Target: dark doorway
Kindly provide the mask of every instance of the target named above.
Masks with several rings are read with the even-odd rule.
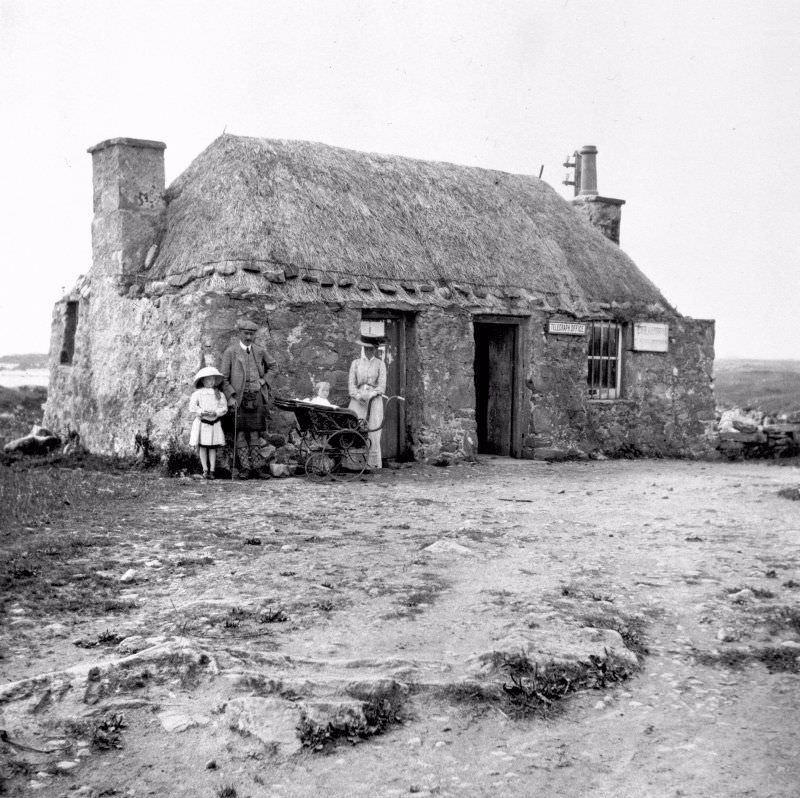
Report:
[[[382,323],[387,344],[381,347],[380,355],[386,364],[387,372],[386,396],[406,396],[407,350],[407,320],[404,313],[389,314],[385,311],[365,312],[361,315],[363,320]],[[381,441],[382,459],[406,460],[409,456],[408,437],[406,431],[406,404],[393,399],[386,407]]]
[[[519,353],[519,323],[485,322],[476,322],[474,324],[475,354],[474,367],[478,448],[479,453],[494,454],[504,456],[518,456],[518,448],[516,444],[517,428],[517,365]]]

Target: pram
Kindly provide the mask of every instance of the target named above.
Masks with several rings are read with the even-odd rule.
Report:
[[[350,480],[360,477],[367,469],[367,461],[370,445],[369,433],[380,430],[383,424],[373,429],[368,428],[367,421],[358,417],[355,412],[346,408],[324,406],[306,401],[276,397],[273,401],[275,408],[294,413],[296,420],[295,436],[298,447],[303,457],[305,472],[312,479],[320,481],[329,479]],[[388,397],[376,395],[368,403],[367,417],[374,401],[385,401],[387,405],[392,400],[405,401],[403,397],[396,396]]]

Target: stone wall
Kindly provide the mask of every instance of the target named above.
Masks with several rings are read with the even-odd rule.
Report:
[[[288,398],[305,398],[314,395],[314,384],[319,381],[331,382],[330,400],[334,403],[346,406],[348,402],[348,376],[350,364],[360,351],[357,344],[360,328],[361,310],[339,304],[323,305],[286,305],[267,296],[257,300],[219,294],[210,294],[201,298],[204,362],[219,366],[224,348],[239,341],[236,326],[239,319],[248,318],[259,326],[255,342],[264,347],[277,362],[277,368],[268,377],[272,394]],[[294,425],[293,414],[273,409],[270,431],[286,434]]]
[[[172,437],[179,436],[185,424],[185,407],[192,389],[191,376],[201,363],[202,337],[194,297],[177,295],[159,299],[142,298],[134,300],[122,297],[102,280],[94,281],[90,298],[81,302],[73,364],[64,366],[51,357],[51,378],[44,423],[63,433],[68,427],[79,432],[83,444],[92,451],[121,455],[134,453],[136,432],[144,434],[164,445]],[[51,347],[57,346],[63,333],[63,302],[55,310]]]
[[[349,364],[359,351],[357,343],[361,310],[341,307],[281,307],[267,301],[243,300],[220,294],[175,294],[155,299],[122,297],[112,290],[106,291],[102,280],[93,293],[91,307],[79,321],[73,365],[51,364],[51,385],[46,414],[47,423],[56,430],[78,429],[84,444],[93,451],[121,454],[132,454],[136,432],[145,434],[162,449],[172,440],[187,447],[191,420],[186,412],[192,388],[191,377],[203,363],[219,365],[224,348],[238,341],[236,322],[247,317],[260,325],[255,342],[266,347],[279,364],[269,378],[274,395],[303,398],[312,394],[315,381],[331,381],[331,400],[347,404]],[[63,335],[64,303],[59,303],[54,314],[52,351],[56,351]],[[285,433],[295,424],[293,415],[274,410],[270,430]]]
[[[586,378],[587,348],[585,336],[546,334],[548,315],[539,311],[532,316],[527,327],[528,335],[528,366],[525,395],[529,405],[522,410],[527,413],[527,430],[523,442],[523,457],[545,456],[551,449],[567,452],[578,447],[580,435],[586,416]]]
[[[224,348],[237,341],[236,321],[247,317],[259,325],[256,342],[266,347],[279,364],[270,381],[274,395],[302,398],[312,394],[315,381],[330,381],[332,401],[347,404],[347,370],[356,354],[362,308],[338,303],[323,305],[286,305],[276,296],[245,297],[221,293],[178,293],[134,299],[120,295],[109,277],[92,280],[91,289],[67,298],[79,302],[73,364],[61,365],[54,356],[45,424],[58,431],[77,428],[85,445],[97,452],[132,454],[137,431],[163,447],[171,440],[187,447],[190,422],[186,411],[193,373],[203,364],[219,365]],[[524,341],[523,406],[521,412],[523,457],[579,456],[588,453],[696,456],[708,451],[703,421],[713,419],[713,323],[680,318],[670,319],[670,352],[661,353],[632,352],[627,334],[623,346],[622,399],[610,401],[591,401],[586,394],[587,337],[547,334],[548,313],[534,309],[520,328]],[[406,419],[409,443],[416,459],[470,455],[477,447],[475,411],[473,315],[464,308],[429,308],[407,317],[407,358]],[[64,330],[66,301],[59,304],[54,314],[52,352],[60,352]],[[294,425],[294,416],[274,409],[270,431],[285,433]]]
[[[531,361],[528,385],[531,405],[529,434],[526,439],[525,456],[556,456],[599,451],[609,455],[700,456],[710,453],[710,444],[705,434],[708,422],[715,418],[712,375],[714,330],[713,322],[671,317],[669,351],[665,353],[632,352],[628,328],[623,338],[622,365],[622,398],[613,400],[590,400],[586,394],[587,339],[582,336],[545,335],[546,321],[533,321],[531,328]]]
[[[471,314],[463,309],[444,310],[431,309],[418,314],[416,321],[415,352],[408,358],[416,362],[416,374],[410,375],[410,384],[419,386],[419,396],[412,394],[409,414],[412,422],[411,441],[415,459],[425,459],[443,452],[456,455],[471,454],[476,447],[474,368],[474,340]]]

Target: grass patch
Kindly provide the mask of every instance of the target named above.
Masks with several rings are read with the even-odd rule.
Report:
[[[385,620],[402,619],[409,619],[418,616],[435,603],[441,593],[450,586],[437,575],[429,573],[422,573],[421,578],[425,581],[420,584],[412,587],[408,592],[403,593],[397,600],[398,609],[383,616]]]
[[[321,723],[302,711],[297,731],[303,746],[319,752],[328,749],[338,742],[347,742],[354,744],[368,738],[382,733],[391,725],[402,720],[399,714],[400,706],[397,700],[381,696],[372,698],[363,703],[363,715],[350,715],[342,719],[335,719],[327,723]]]
[[[800,673],[800,653],[797,649],[779,646],[766,646],[755,649],[743,649],[739,648],[720,651],[707,651],[693,650],[692,655],[699,664],[711,667],[720,667],[737,670],[758,662],[763,663],[770,673],[783,672]]]
[[[588,589],[574,583],[570,583],[560,587],[560,597],[576,600],[588,600],[598,602],[614,603],[616,597],[611,593]]]
[[[124,638],[124,636],[119,635],[107,629],[96,638],[92,640],[81,639],[74,641],[74,645],[80,648],[88,649],[95,648],[99,646],[117,646]]]
[[[93,728],[91,742],[94,749],[103,750],[122,749],[123,743],[121,731],[128,726],[122,713],[116,713],[103,719]]]
[[[42,417],[42,409],[47,397],[47,388],[43,386],[23,386],[16,388],[0,386],[0,447],[11,440],[27,435],[35,424],[40,424]]]
[[[494,707],[508,717],[519,719],[534,717],[546,717],[561,710],[561,700],[574,692],[607,688],[628,679],[636,669],[622,665],[610,665],[608,659],[591,654],[587,662],[563,663],[550,663],[543,667],[532,661],[522,652],[504,658],[500,666],[505,678],[501,684],[484,684],[471,681],[447,685],[437,691],[437,697],[452,703],[467,704],[478,710]]]
[[[0,467],[0,504],[3,508],[3,531],[0,537],[0,613],[15,603],[39,617],[47,618],[72,613],[90,615],[127,611],[136,605],[120,598],[120,592],[127,587],[116,578],[129,568],[129,528],[125,523],[126,512],[140,516],[143,494],[151,501],[165,490],[165,482],[144,474],[62,468],[40,463]]]
[[[754,597],[764,599],[771,599],[775,597],[775,593],[768,589],[761,588],[757,586],[744,586],[740,585],[735,587],[730,587],[725,589],[726,594],[731,595],[742,592],[744,590],[748,590],[752,593]]]
[[[38,527],[49,525],[85,509],[92,509],[107,502],[138,495],[137,491],[131,492],[131,479],[125,479],[124,474],[130,468],[110,459],[103,459],[91,469],[80,464],[84,458],[78,457],[64,458],[60,455],[45,457],[29,457],[9,465],[0,463],[0,500],[5,528],[9,530],[25,526]]]
[[[109,547],[113,543],[106,536],[87,533],[68,533],[46,530],[25,535],[24,531],[16,540],[6,541],[0,565],[0,612],[5,611],[10,604],[16,604],[42,617],[68,613],[102,614],[129,608],[130,602],[119,602],[119,593],[123,586],[116,580],[95,572],[95,566],[76,565],[75,560],[83,560],[84,548]]]
[[[625,645],[629,650],[636,654],[640,661],[649,653],[645,631],[647,624],[646,620],[643,616],[633,615],[627,615],[620,613],[589,613],[581,617],[580,621],[587,626],[599,629],[607,629],[615,631],[620,634]]]
[[[783,605],[771,608],[767,619],[772,634],[784,632],[788,630],[800,635],[800,608],[792,606]]]
[[[223,611],[200,608],[195,611],[200,615],[184,615],[176,627],[176,632],[182,636],[190,635],[202,638],[235,639],[268,638],[274,635],[274,631],[268,628],[273,624],[289,622],[289,616],[281,607],[251,608],[235,606]],[[258,645],[273,650],[276,646],[270,640],[266,639]]]
[[[588,662],[540,666],[531,660],[523,653],[506,657],[501,666],[511,682],[503,684],[506,708],[512,715],[519,717],[546,715],[556,709],[557,703],[570,693],[590,689],[602,689],[627,679],[634,671],[627,667],[609,665],[609,659],[590,654]]]

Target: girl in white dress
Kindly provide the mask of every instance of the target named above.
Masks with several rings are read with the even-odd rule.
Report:
[[[216,449],[224,445],[225,441],[220,419],[227,411],[227,400],[219,387],[224,377],[215,367],[203,367],[194,377],[195,390],[191,395],[189,402],[189,411],[194,417],[190,434],[190,445],[196,446],[203,470],[203,479],[215,479]]]
[[[376,357],[377,349],[385,340],[381,338],[364,338],[357,343],[363,347],[363,355],[351,363],[349,374],[349,394],[351,398],[349,409],[354,411],[359,417],[367,420],[368,428],[377,430],[369,433],[370,445],[366,464],[373,469],[380,469],[382,465],[381,440],[382,431],[376,428],[382,427],[384,412],[383,395],[386,391],[387,375],[386,367],[382,359]],[[377,397],[370,406],[369,402],[372,397]],[[369,418],[366,417],[369,407]]]

